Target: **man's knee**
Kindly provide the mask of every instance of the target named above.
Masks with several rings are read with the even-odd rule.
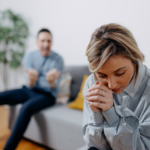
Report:
[[[23,104],[21,109],[20,112],[21,113],[23,113],[25,115],[32,115],[34,113],[33,110],[32,106],[27,103]]]
[[[1,105],[5,104],[9,104],[10,102],[10,101],[16,93],[17,92],[15,92],[11,90],[12,91],[8,91],[0,92],[0,103]]]

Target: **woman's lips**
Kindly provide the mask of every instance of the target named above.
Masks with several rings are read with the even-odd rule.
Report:
[[[112,90],[112,91],[116,93],[117,92],[122,88],[120,86],[120,88]]]

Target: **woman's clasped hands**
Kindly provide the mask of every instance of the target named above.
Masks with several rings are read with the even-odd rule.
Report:
[[[112,106],[113,108],[113,97],[112,90],[110,90],[107,86],[103,85],[97,81],[96,80],[95,84],[94,84],[88,89],[86,93],[86,97],[87,103],[88,103],[90,108],[91,108],[93,112],[100,112],[100,110],[106,111],[110,109]]]

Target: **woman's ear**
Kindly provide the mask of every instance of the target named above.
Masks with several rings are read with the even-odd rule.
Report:
[[[137,64],[135,63],[133,63],[134,71],[134,75],[137,71]]]
[[[135,63],[134,62],[133,65],[136,70],[137,65]]]

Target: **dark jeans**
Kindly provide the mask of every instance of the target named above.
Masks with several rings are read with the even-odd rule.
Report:
[[[42,91],[38,89],[28,89],[28,88],[24,86],[22,89],[19,89],[7,91],[0,93],[0,105],[8,104],[9,105],[15,105],[21,103],[23,104],[16,122],[12,131],[11,135],[6,144],[4,150],[15,150],[25,131],[27,127],[32,115],[45,108],[50,106],[54,105],[55,101],[55,98],[49,93]]]
[[[94,147],[91,147],[87,150],[98,150],[98,149]]]

